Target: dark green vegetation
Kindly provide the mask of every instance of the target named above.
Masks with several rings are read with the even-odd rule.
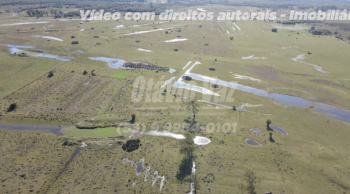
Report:
[[[200,106],[197,100],[195,99],[191,99],[184,102],[185,109],[187,109],[190,113],[192,116],[191,120],[189,121],[190,123],[189,128],[192,132],[200,130],[195,128],[197,127],[195,126],[197,122],[196,120],[196,116],[198,113],[200,109]]]
[[[193,136],[190,134],[188,133],[184,136],[186,137],[185,139],[181,141],[181,144],[180,153],[183,154],[183,158],[179,166],[179,169],[176,176],[177,180],[182,181],[184,181],[185,178],[191,174],[193,165],[194,155],[195,146],[192,139],[193,139]]]
[[[131,120],[130,121],[132,124],[135,123],[136,119],[136,114],[134,112],[131,116]]]
[[[49,72],[47,77],[50,78],[54,76],[54,75],[53,71],[51,71]]]
[[[270,127],[270,125],[272,122],[269,118],[266,122],[266,128],[267,130],[271,130]]]
[[[16,103],[12,103],[12,105],[11,103],[7,110],[7,112],[11,112],[15,110],[17,108],[17,104]]]
[[[123,150],[127,152],[132,152],[136,150],[141,146],[140,141],[139,139],[135,140],[130,140],[126,141],[126,142],[122,147]]]

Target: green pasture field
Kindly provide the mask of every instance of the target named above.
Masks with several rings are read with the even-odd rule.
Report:
[[[137,125],[130,123],[132,113],[136,114],[136,123],[145,124],[147,130],[157,129],[164,130],[167,123],[177,129],[176,133],[185,134],[182,126],[192,114],[183,109],[183,93],[171,86],[196,61],[201,62],[191,72],[264,90],[270,93],[279,93],[298,96],[314,102],[319,102],[350,110],[349,98],[350,92],[349,44],[333,37],[323,36],[314,36],[307,31],[309,25],[281,26],[275,22],[255,21],[235,21],[241,30],[237,29],[232,21],[175,21],[160,23],[156,21],[92,21],[81,24],[78,18],[63,20],[44,17],[38,19],[29,17],[25,13],[15,16],[4,12],[0,17],[0,107],[1,113],[0,122],[63,125],[72,125],[61,130],[64,136],[60,137],[45,133],[0,131],[1,179],[0,191],[28,193],[32,190],[43,194],[48,188],[50,193],[134,193],[159,193],[159,179],[152,188],[151,178],[144,182],[145,172],[136,177],[135,168],[121,162],[124,157],[137,162],[143,157],[152,172],[156,171],[167,178],[162,193],[184,193],[190,191],[190,183],[176,181],[176,174],[183,155],[179,153],[181,141],[173,138],[139,135],[142,146],[134,152],[124,152],[118,142],[124,143]],[[199,193],[240,193],[239,185],[244,183],[243,174],[248,169],[253,169],[260,181],[256,187],[257,193],[273,192],[280,193],[349,193],[350,183],[349,131],[350,124],[320,115],[310,107],[292,106],[235,89],[232,102],[223,101],[218,103],[229,106],[240,106],[245,103],[262,106],[244,108],[253,112],[244,112],[202,103],[197,119],[202,131],[193,134],[211,139],[211,144],[195,147],[196,176],[199,181]],[[103,61],[90,60],[89,57],[106,57],[146,63],[176,69],[174,73],[143,70],[112,69]],[[11,56],[5,44],[35,46],[34,50],[40,50],[48,54],[75,57],[69,62],[47,58]],[[142,77],[155,83],[140,101],[132,102],[133,91],[138,89],[135,79]],[[266,124],[267,119],[286,130],[288,135],[273,132],[274,143],[270,142]],[[55,179],[75,148],[80,147],[82,142],[89,143],[80,152],[56,181]],[[113,125],[124,124],[123,131],[113,128],[79,129],[73,125],[96,126],[105,122]],[[312,66],[291,60],[305,53],[305,62],[321,66],[327,73],[319,72]],[[201,8],[217,12],[238,7],[232,7],[207,5]],[[262,80],[261,82],[234,78],[234,73]],[[2,24],[47,21],[40,24],[6,26]],[[244,143],[246,137],[255,140],[263,146],[251,146]],[[33,35],[59,37],[63,42],[35,37]],[[19,106],[14,112],[5,113],[11,102]],[[249,131],[252,128],[261,128],[263,135],[259,136]],[[230,131],[223,132],[220,128],[225,122],[231,125]],[[205,182],[205,177],[211,173],[216,177],[213,182]],[[176,38],[188,38],[186,41],[168,43],[164,42]],[[125,34],[156,29],[159,31],[132,35]],[[164,88],[159,87],[172,76],[176,78]],[[73,147],[63,146],[64,141],[77,142]],[[213,132],[206,129],[212,123],[217,127]],[[241,59],[252,55],[266,59]],[[209,97],[195,92],[196,99]],[[163,101],[153,101],[152,97],[160,96]],[[148,49],[154,52],[141,52],[138,48]],[[197,7],[179,7],[178,11]],[[127,27],[122,29],[115,29],[119,24]],[[53,71],[54,77],[47,77],[49,71]],[[212,91],[231,90],[223,87]],[[203,82],[196,81],[197,86],[204,86]],[[270,32],[275,27],[279,29],[277,33]],[[72,45],[71,41],[79,41],[79,45]],[[193,61],[187,68],[182,70],[189,61]],[[146,99],[147,94],[151,94],[151,100]],[[81,49],[81,54],[72,53]],[[160,127],[155,127],[152,123],[158,123]],[[258,8],[242,7],[248,10]],[[165,96],[160,95],[167,88]],[[212,66],[216,71],[208,71]],[[147,24],[139,27],[133,25]],[[171,101],[165,102],[167,96]],[[36,53],[27,52],[30,56]]]

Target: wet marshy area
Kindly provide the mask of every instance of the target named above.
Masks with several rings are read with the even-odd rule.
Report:
[[[130,163],[132,168],[133,167],[135,166],[136,176],[140,176],[145,169],[145,171],[144,182],[148,182],[147,181],[150,176],[152,179],[152,185],[153,187],[159,178],[160,180],[159,192],[160,191],[161,191],[164,185],[165,180],[165,176],[160,176],[157,170],[155,172],[151,173],[151,166],[145,167],[144,162],[144,158],[142,158],[138,161],[137,162],[127,159],[129,158],[124,158],[122,161],[123,164]],[[133,187],[138,183],[134,182],[133,185]]]
[[[249,145],[256,146],[261,146],[261,144],[254,140],[250,139],[246,138],[248,139],[245,139],[245,143]]]
[[[288,135],[288,132],[283,129],[282,128],[275,125],[270,124],[269,127],[271,129],[280,133],[284,135]]]

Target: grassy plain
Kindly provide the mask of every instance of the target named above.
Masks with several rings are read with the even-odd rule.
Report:
[[[1,14],[0,27],[1,31],[0,40],[1,44],[30,45],[49,54],[76,57],[68,62],[36,57],[21,57],[9,55],[6,45],[0,45],[0,93],[1,121],[16,122],[23,120],[36,124],[59,122],[74,125],[78,123],[98,125],[106,121],[112,124],[126,124],[134,112],[138,123],[144,123],[149,131],[155,121],[161,126],[183,122],[190,114],[181,108],[181,98],[174,98],[171,103],[163,101],[156,102],[143,99],[137,103],[131,102],[134,81],[139,75],[160,84],[149,92],[153,95],[160,94],[164,89],[159,86],[175,75],[175,81],[184,73],[183,67],[190,61],[201,61],[192,72],[242,84],[275,93],[295,95],[316,102],[321,102],[349,110],[350,76],[348,49],[350,45],[333,37],[314,36],[296,27],[278,28],[278,33],[272,33],[270,29],[277,26],[276,22],[253,21],[236,21],[241,30],[233,30],[233,21],[175,21],[158,24],[154,21],[96,21],[80,23],[79,19],[65,20],[46,18],[35,19],[27,17]],[[350,188],[349,124],[317,114],[309,107],[292,106],[236,90],[234,94],[234,102],[223,102],[222,104],[239,106],[244,103],[259,104],[263,106],[248,109],[261,114],[235,111],[203,104],[197,119],[203,131],[195,135],[206,136],[213,141],[207,146],[196,146],[195,157],[200,188],[198,193],[238,193],[246,169],[253,169],[261,180],[256,189],[259,194],[269,191],[276,193],[350,193],[339,185]],[[0,191],[11,192],[45,191],[51,184],[50,193],[94,193],[115,192],[128,193],[137,192],[154,193],[159,192],[159,181],[152,188],[150,179],[143,181],[144,173],[137,178],[135,168],[121,162],[124,157],[136,161],[144,157],[152,172],[156,171],[167,177],[162,193],[183,193],[190,190],[189,182],[179,183],[175,177],[181,158],[179,151],[181,140],[162,137],[140,136],[142,147],[131,153],[124,152],[118,142],[125,142],[130,132],[121,133],[114,128],[78,129],[74,126],[61,130],[65,137],[56,137],[52,135],[31,132],[25,133],[1,131],[1,169],[1,183]],[[123,59],[129,61],[139,61],[175,69],[175,73],[140,70],[111,69],[105,62],[93,61],[88,57],[106,57]],[[82,149],[57,181],[53,181],[73,151],[73,147],[62,146],[65,138],[80,144],[83,140],[90,145]],[[269,142],[265,124],[266,119],[272,119],[273,123],[284,128],[288,132],[287,136],[274,132],[275,143]],[[208,123],[221,124],[226,123],[237,124],[237,128],[225,133],[218,129],[213,132],[205,130]],[[296,62],[291,59],[306,53],[305,61],[322,66],[328,73],[318,72],[311,66]],[[29,21],[48,21],[43,24],[8,26],[1,25]],[[258,78],[261,82],[234,78],[233,73]],[[207,10],[219,11],[236,8],[222,6],[203,6]],[[263,144],[257,148],[244,143],[245,138],[253,139]],[[46,35],[62,38],[63,42],[35,37],[31,35]],[[5,113],[9,104],[15,102],[19,107],[15,112]],[[135,35],[124,35],[132,32],[159,29],[165,30]],[[130,26],[154,22],[156,24],[120,29],[114,29],[119,25]],[[255,127],[262,129],[264,136],[258,136],[248,130]],[[207,183],[203,178],[211,173],[216,177],[212,183]],[[170,43],[163,42],[174,38],[187,38],[187,41]],[[268,58],[261,60],[241,60],[251,55]],[[168,95],[176,93],[175,88],[167,87]],[[51,79],[46,76],[51,69],[55,73]],[[154,52],[141,52],[138,48],[150,49]],[[79,45],[70,45],[73,40],[79,41]],[[209,67],[215,67],[217,71],[208,71]],[[178,133],[184,133],[183,127],[179,127]],[[82,54],[71,54],[82,49]],[[23,179],[21,173],[31,178]],[[97,76],[90,75],[93,69]],[[203,96],[195,93],[199,100]],[[89,74],[83,75],[85,69]],[[48,33],[44,30],[55,30]],[[201,86],[203,82],[195,82]],[[137,186],[131,186],[134,181]]]

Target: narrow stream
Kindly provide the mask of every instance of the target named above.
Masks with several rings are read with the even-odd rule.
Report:
[[[12,131],[31,131],[46,132],[50,132],[58,136],[63,136],[63,133],[59,131],[63,128],[68,127],[70,126],[57,126],[51,125],[53,126],[36,125],[18,124],[13,124],[0,122],[0,129],[2,129]]]

